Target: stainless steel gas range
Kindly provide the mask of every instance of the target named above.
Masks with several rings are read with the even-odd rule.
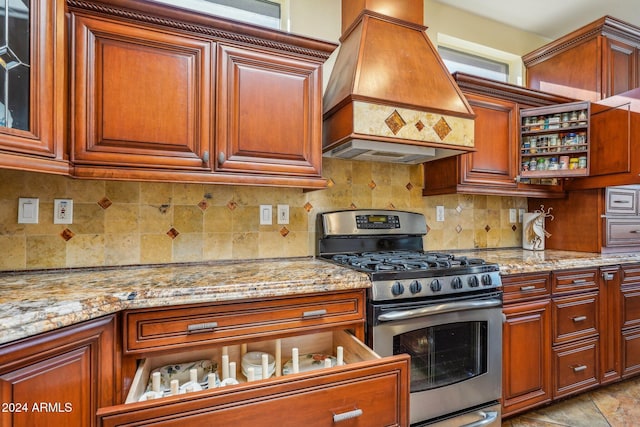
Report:
[[[322,258],[368,274],[372,281],[367,303],[367,343],[381,356],[405,353],[411,354],[411,402],[410,417],[412,426],[430,425],[435,426],[500,426],[500,414],[502,337],[502,288],[498,265],[476,258],[469,258],[451,253],[423,251],[423,239],[428,230],[423,214],[391,210],[348,210],[318,214],[318,255]]]

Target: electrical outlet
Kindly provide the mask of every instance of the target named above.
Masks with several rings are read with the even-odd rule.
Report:
[[[271,225],[273,224],[272,215],[272,205],[260,205],[260,218],[259,216],[260,225]]]
[[[54,199],[54,224],[72,224],[73,218],[73,199]]]
[[[289,224],[289,205],[282,205],[278,204],[277,207],[277,223],[280,224]]]
[[[445,219],[445,213],[444,206],[439,206],[441,205],[437,206],[436,207],[436,221],[439,222],[443,222]]]
[[[511,209],[509,209],[509,220],[512,224],[517,222],[517,210],[513,208]]]
[[[38,224],[39,208],[39,198],[19,198],[18,215],[18,223],[27,224]]]
[[[518,211],[519,223],[521,223],[523,222],[524,212],[525,214],[525,209],[521,208]]]

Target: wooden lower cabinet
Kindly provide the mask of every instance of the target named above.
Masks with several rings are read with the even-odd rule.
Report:
[[[506,317],[503,327],[503,417],[552,401],[551,359],[551,301],[547,299],[519,304],[505,305],[503,310]]]
[[[308,295],[169,307],[131,310],[123,312],[124,349],[122,382],[127,395],[122,404],[100,408],[98,415],[100,425],[105,427],[142,425],[171,426],[251,425],[262,426],[331,426],[335,424],[347,426],[409,426],[409,412],[410,356],[402,355],[381,358],[363,343],[365,290],[358,290]],[[236,384],[150,400],[140,400],[147,388],[152,370],[166,366],[202,360],[216,362],[221,376],[223,353],[236,365]],[[249,382],[241,368],[243,353],[251,351],[262,351],[281,356],[282,374]],[[298,348],[301,362],[308,354],[335,354],[338,346],[343,348],[345,365],[289,373],[284,367],[291,358],[293,348]]]
[[[556,399],[576,393],[599,385],[599,373],[598,356],[599,348],[598,337],[583,341],[575,342],[556,347],[553,351],[554,357],[554,399]]]
[[[117,392],[116,381],[116,323],[114,316],[109,316],[57,330],[0,346],[0,401],[3,405],[0,412],[0,424],[4,427],[79,427],[96,426],[96,412],[99,407],[111,405],[116,401]]]
[[[621,292],[622,332],[622,377],[625,378],[640,374],[640,265],[636,265],[622,266]]]

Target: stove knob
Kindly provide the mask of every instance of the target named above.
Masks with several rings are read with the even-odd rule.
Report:
[[[458,277],[454,277],[451,283],[451,288],[454,289],[462,289],[463,285],[462,280]]]
[[[430,285],[430,289],[434,292],[438,292],[442,290],[442,284],[440,279],[434,279],[431,283]]]
[[[475,276],[470,276],[468,279],[468,283],[470,287],[478,287],[479,285],[479,281],[477,277]]]
[[[422,291],[422,286],[420,282],[416,280],[415,280],[411,282],[410,286],[410,290],[412,294],[416,294]]]
[[[396,281],[392,286],[391,291],[394,296],[398,296],[402,294],[404,292],[404,288],[403,284],[398,281]]]
[[[483,286],[491,286],[492,284],[492,279],[490,275],[489,274],[485,274],[483,275],[482,275],[481,279]]]

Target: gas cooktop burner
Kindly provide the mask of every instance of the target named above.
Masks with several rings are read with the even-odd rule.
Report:
[[[398,271],[417,270],[444,269],[468,266],[485,265],[484,260],[477,258],[469,258],[462,256],[438,252],[406,251],[391,251],[387,252],[366,252],[354,254],[338,254],[331,257],[332,260],[338,263],[348,265],[363,271],[369,272],[378,271]]]

